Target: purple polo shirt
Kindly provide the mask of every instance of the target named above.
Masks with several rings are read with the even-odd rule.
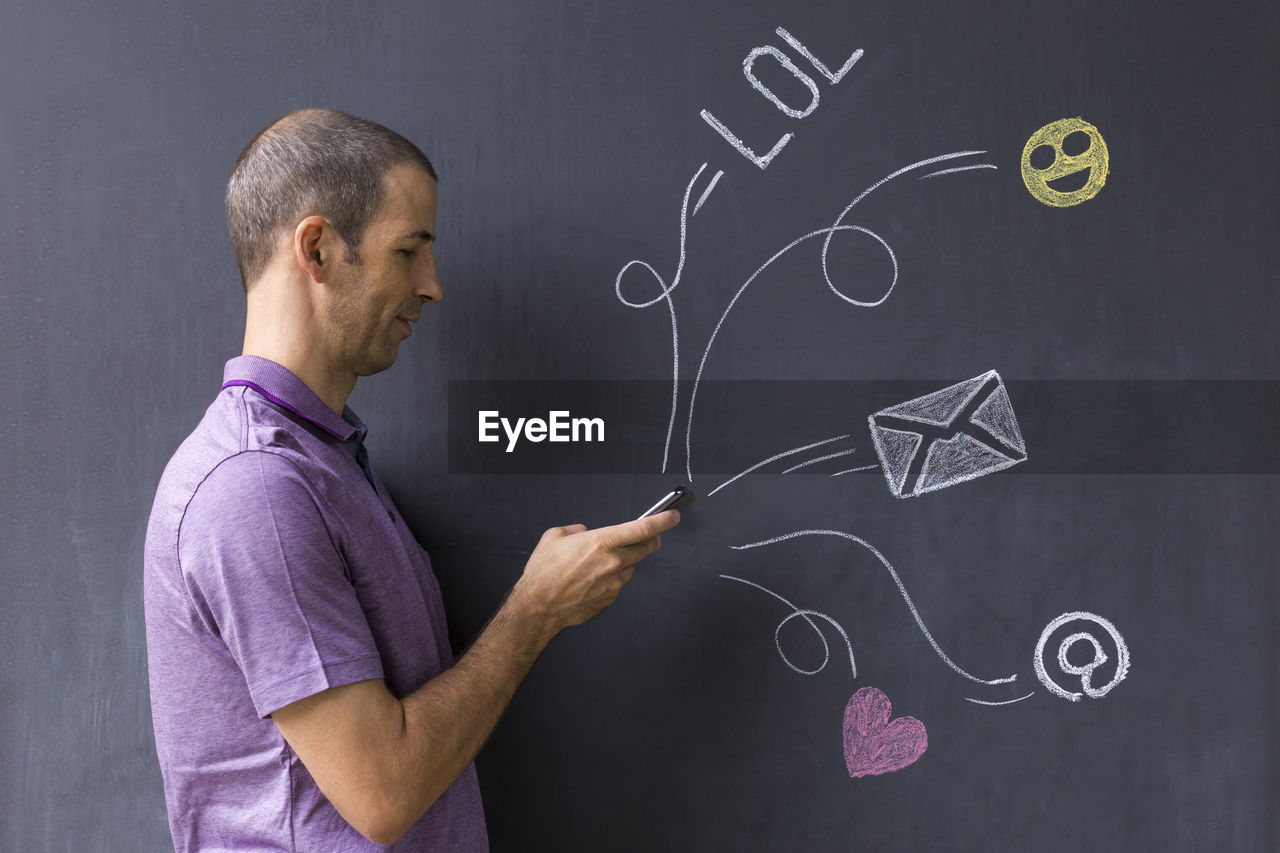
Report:
[[[402,698],[453,663],[438,584],[427,558],[375,474],[373,487],[344,443],[363,438],[364,426],[348,407],[340,418],[288,369],[258,356],[241,356],[226,363],[223,387],[194,432],[180,445],[160,480],[145,540],[144,589],[151,705],[170,824],[176,851],[470,851],[489,849],[474,764],[469,767],[399,843],[386,847],[371,843],[350,827],[330,804],[269,716],[274,710],[329,688],[382,677],[391,693]]]

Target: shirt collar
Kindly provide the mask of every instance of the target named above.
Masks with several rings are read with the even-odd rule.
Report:
[[[363,441],[367,432],[367,427],[350,408],[345,406],[341,417],[328,407],[303,381],[286,368],[270,360],[254,355],[243,355],[226,361],[222,389],[234,386],[249,387],[294,415],[320,428],[341,441]]]

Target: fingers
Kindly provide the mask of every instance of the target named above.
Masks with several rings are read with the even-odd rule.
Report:
[[[554,625],[556,631],[591,619],[616,599],[623,587],[633,579],[636,564],[657,550],[662,545],[660,535],[680,522],[679,512],[667,511],[660,514],[610,527],[589,529],[580,523],[547,529],[531,555],[519,582],[524,597]]]
[[[629,568],[661,548],[661,538],[659,534],[676,526],[680,520],[679,511],[669,510],[656,515],[590,531],[596,536],[601,549],[610,553],[618,562],[618,566]]]
[[[675,527],[680,521],[680,513],[676,510],[668,510],[658,514],[607,527],[598,528],[598,533],[605,538],[608,547],[613,548],[635,544],[655,537]]]
[[[553,527],[546,529],[542,534],[539,541],[539,546],[549,545],[552,542],[573,535],[587,531],[588,529],[584,524],[571,524],[566,526]]]
[[[613,551],[618,557],[623,566],[633,566],[656,551],[661,547],[661,539],[658,535],[654,537],[635,544],[614,547]]]
[[[596,535],[600,537],[603,547],[610,549],[633,545],[656,537],[660,534],[675,527],[680,521],[680,513],[675,510],[668,510],[655,515],[615,525],[595,529]],[[547,529],[543,534],[543,539],[563,537],[585,532],[590,529],[579,523]]]

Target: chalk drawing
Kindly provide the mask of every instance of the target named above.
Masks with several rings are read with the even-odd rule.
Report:
[[[724,173],[723,170],[719,170],[712,179],[700,197],[693,210],[691,215],[696,215],[715,187]]]
[[[753,48],[743,60],[743,74],[752,87],[786,115],[794,119],[802,119],[808,116],[818,107],[820,100],[818,87],[813,78],[803,71],[785,54],[776,47],[768,45]],[[800,109],[788,105],[757,77],[754,71],[755,62],[762,57],[771,57],[809,91],[811,99],[808,105]],[[795,135],[789,132],[781,136],[767,154],[760,156],[708,110],[702,108],[700,115],[704,121],[725,139],[732,147],[762,170],[767,168],[774,158]],[[793,49],[813,65],[833,86],[839,83],[863,54],[861,49],[856,50],[835,74],[798,40],[783,28],[779,27],[775,31]]]
[[[746,475],[779,459],[805,451],[822,445],[849,438],[849,434],[845,434],[811,443],[806,445],[779,453],[753,465],[722,483],[708,493],[708,497]]]
[[[870,432],[891,493],[900,499],[919,495],[1007,468],[1026,460],[1026,448],[1005,387],[995,370],[974,378],[882,410],[869,417]]]
[[[847,634],[841,626],[831,617],[813,610],[801,609],[779,594],[751,581],[721,573],[720,578],[744,584],[764,592],[791,608],[792,612],[779,623],[775,630],[775,646],[783,662],[795,672],[805,675],[814,675],[822,671],[830,660],[830,648],[822,631],[813,621],[812,617],[822,618],[836,629],[845,643],[849,658],[851,676],[856,678],[857,672],[853,649]],[[821,664],[812,670],[806,670],[794,664],[787,656],[782,647],[780,636],[782,630],[793,618],[801,618],[816,632],[823,647],[823,659]]]
[[[833,477],[880,468],[892,493],[899,498],[913,497],[1001,470],[1027,460],[1027,449],[1002,378],[994,371],[882,410],[867,418],[880,464],[853,467],[828,475]],[[708,338],[689,395],[685,436],[685,475],[693,482],[692,439],[697,395],[712,347],[730,313],[753,282],[778,259],[804,242],[823,237],[819,263],[827,286],[842,301],[861,309],[884,305],[898,284],[899,264],[893,249],[876,231],[844,222],[856,206],[879,187],[915,171],[917,181],[998,168],[991,162],[952,165],[956,159],[986,154],[981,150],[954,152],[920,160],[891,172],[856,196],[828,226],[800,235],[769,257],[736,289]],[[1128,675],[1129,650],[1113,623],[1092,613],[1075,610],[1049,622],[1038,640],[1033,663],[1037,677],[1053,694],[1077,703],[1085,695],[1100,699]],[[1098,129],[1077,117],[1056,121],[1037,130],[1024,146],[1020,165],[1023,182],[1032,196],[1048,206],[1067,207],[1093,198],[1105,183],[1109,168],[1108,148]],[[853,694],[845,708],[842,735],[846,766],[851,778],[891,773],[915,763],[929,747],[925,723],[911,716],[893,718],[891,700],[879,689],[865,686]],[[632,259],[619,270],[615,282],[616,297],[627,307],[644,309],[665,300],[671,317],[673,355],[671,408],[661,469],[666,473],[678,410],[680,369],[677,315],[671,294],[679,284],[685,265],[688,219],[698,214],[725,172],[717,171],[689,211],[691,193],[708,165],[703,163],[688,182],[680,209],[679,259],[670,284],[647,262]],[[858,675],[850,636],[831,615],[799,607],[772,589],[723,573],[720,578],[749,586],[774,598],[789,610],[774,630],[775,649],[785,665],[799,674],[816,675],[831,661],[831,648],[820,621],[835,629],[845,644],[852,679]],[[813,113],[821,103],[818,82],[781,50],[769,45],[753,48],[742,61],[743,75],[751,86],[786,116],[800,121]],[[829,264],[830,245],[838,232],[858,232],[882,247],[893,271],[885,287],[872,298],[857,298],[836,285]],[[837,536],[869,550],[888,572],[921,633],[945,665],[964,678],[983,685],[1013,684],[1018,674],[986,679],[973,675],[952,661],[929,631],[894,567],[880,551],[859,536],[838,530],[806,529],[730,548],[742,551],[805,536]],[[784,626],[800,618],[816,633],[824,651],[821,663],[811,670],[798,666],[787,655],[780,638]],[[756,75],[756,62],[770,58],[809,92],[810,102],[800,105],[787,103]],[[759,155],[707,109],[700,110],[701,118],[743,156],[764,170],[794,137],[784,132],[765,155]],[[834,87],[864,55],[859,48],[834,73],[783,27],[774,32]],[[660,287],[658,295],[646,301],[629,301],[622,292],[623,277],[637,264],[647,270]],[[851,437],[845,434],[782,451],[745,469],[710,491],[708,496],[773,462]],[[1056,663],[1062,673],[1080,680],[1082,693],[1064,688],[1048,674],[1045,655],[1049,640],[1065,627],[1068,631],[1057,646]],[[784,474],[855,453],[857,448],[825,453],[782,470]],[[1034,691],[1010,700],[963,699],[987,707],[1014,705],[1035,696]],[[1104,667],[1112,661],[1094,628],[1102,628],[1114,650],[1114,671]],[[1076,647],[1086,648],[1091,655],[1086,662],[1073,662]],[[1094,684],[1099,673],[1113,672],[1106,684]],[[1067,628],[1078,622],[1090,626],[1086,631]]]
[[[822,251],[822,267],[825,278],[829,286],[835,294],[849,303],[862,307],[875,307],[887,300],[897,282],[897,264],[890,249],[889,254],[894,263],[894,275],[889,287],[878,300],[870,302],[855,299],[842,293],[831,280],[827,260],[831,239],[840,224],[852,209],[864,198],[876,189],[888,182],[908,172],[934,163],[961,157],[987,153],[983,151],[964,151],[930,158],[907,166],[895,171],[868,188],[851,202],[840,214],[831,228],[827,232]]]
[[[884,693],[874,687],[863,687],[853,694],[845,708],[843,728],[843,744],[847,770],[852,778],[890,773],[905,768],[919,759],[927,749],[928,741],[926,728],[920,720],[907,716],[891,719],[892,705]]]
[[[706,109],[702,109],[700,114],[704,121],[714,129],[733,147],[741,154],[760,168],[764,170],[795,135],[789,132],[780,137],[769,152],[762,156],[758,155],[717,118]]]
[[[1064,626],[1077,621],[1100,626],[1110,638],[1116,654],[1115,671],[1110,680],[1100,687],[1093,684],[1093,673],[1109,660],[1099,640],[1092,633],[1078,631],[1064,638],[1059,645],[1056,659],[1061,672],[1080,678],[1083,694],[1095,698],[1101,698],[1126,677],[1130,664],[1129,650],[1122,636],[1110,621],[1092,613],[1078,611],[1064,614],[1051,621],[1043,631],[1035,649],[1034,666],[1038,678],[1055,695],[1077,703],[1082,698],[1082,694],[1070,691],[1057,684],[1048,674],[1044,659],[1045,647],[1051,635]],[[1082,665],[1072,664],[1068,658],[1069,650],[1078,643],[1087,643],[1092,649],[1094,657]]]
[[[794,465],[784,470],[782,473],[787,474],[804,467],[834,458],[836,458],[852,454],[856,452],[857,448],[825,455]]]
[[[1034,691],[1016,699],[1004,701],[988,701],[980,700],[968,697],[963,697],[967,701],[976,704],[987,706],[998,706],[1014,704],[1025,700],[1035,695]]]
[[[987,153],[984,151],[961,151],[925,159],[899,169],[873,184],[856,197],[840,214],[833,225],[812,231],[797,238],[778,251],[753,272],[732,297],[711,334],[704,350],[691,391],[686,426],[685,454],[686,458],[686,480],[693,481],[691,454],[692,433],[697,392],[712,347],[728,315],[748,288],[764,270],[789,251],[804,242],[820,236],[825,237],[821,255],[821,264],[824,277],[832,291],[843,300],[858,307],[875,307],[886,301],[896,285],[898,277],[897,259],[889,245],[878,234],[861,226],[841,224],[855,206],[872,192],[892,180],[911,171],[940,162]],[[859,300],[842,293],[831,280],[828,265],[828,251],[832,236],[839,231],[857,231],[874,239],[886,251],[893,270],[891,281],[882,295],[874,301]]]
[[[843,470],[829,475],[832,477],[840,476],[845,474],[869,470],[879,469],[881,465],[867,465]]]
[[[923,180],[934,177],[979,169],[998,169],[994,164],[983,164],[952,168],[933,172],[919,177],[918,180]]]
[[[860,49],[855,50],[838,71],[834,74],[801,43],[784,28],[778,27],[775,32],[780,36],[794,49],[809,62],[833,85],[838,84],[853,66],[863,55],[864,51]]]
[[[1077,205],[1096,196],[1105,183],[1109,170],[1109,155],[1106,143],[1097,128],[1077,117],[1058,120],[1039,129],[1028,139],[1021,156],[1021,173],[1025,186],[1034,198],[1049,206],[1062,207]],[[1084,146],[1077,152],[1069,153],[1063,147],[1070,137],[1074,147]],[[1040,167],[1032,160],[1039,155],[1053,158]],[[1084,181],[1074,177],[1082,172],[1086,173]],[[1066,189],[1075,183],[1083,183],[1078,188]]]
[[[846,766],[851,777],[885,774],[901,769],[915,762],[927,749],[927,736],[924,724],[914,717],[891,718],[892,705],[884,693],[873,687],[863,687],[853,694],[845,709],[843,729],[843,743]],[[838,631],[846,646],[851,676],[856,679],[857,671],[852,645],[846,632],[836,620],[820,612],[800,608],[781,595],[757,583],[722,573],[722,579],[738,582],[762,591],[781,602],[792,611],[775,628],[775,646],[783,663],[797,673],[810,676],[820,673],[830,660],[830,647],[821,629],[813,620],[817,618],[827,622]],[[805,669],[792,662],[783,648],[780,635],[785,625],[795,618],[802,618],[816,633],[823,648],[823,661],[814,669]]]
[[[774,46],[765,46],[752,49],[743,61],[743,73],[754,88],[768,99],[779,109],[792,118],[803,118],[812,113],[819,103],[819,94],[817,86],[813,79],[802,71],[784,54]],[[770,89],[755,76],[753,69],[754,61],[763,56],[771,56],[811,92],[811,102],[804,110],[797,110],[788,106]]]
[[[628,262],[619,270],[615,282],[615,291],[617,299],[630,308],[645,309],[665,299],[670,312],[673,355],[671,411],[663,455],[662,472],[666,472],[670,447],[678,406],[679,346],[677,318],[673,302],[670,295],[679,284],[686,260],[687,223],[689,199],[695,184],[708,165],[704,162],[697,170],[687,185],[681,205],[679,239],[679,257],[675,274],[669,287],[661,275],[647,262],[637,259]],[[622,294],[622,281],[628,270],[637,264],[649,272],[660,288],[660,294],[647,302],[631,302]],[[700,207],[715,186],[723,172],[717,172],[696,205]]]
[[[834,530],[813,529],[797,531],[757,542],[730,547],[734,550],[745,550],[772,544],[803,536],[816,535],[823,535],[840,537],[859,545],[872,553],[888,571],[904,600],[918,627],[935,652],[953,671],[974,682],[990,685],[1010,683],[1018,679],[1016,674],[994,679],[985,679],[974,676],[957,665],[945,654],[925,625],[897,572],[884,555],[868,542],[852,534]]]

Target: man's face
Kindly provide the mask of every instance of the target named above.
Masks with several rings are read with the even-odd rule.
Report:
[[[436,183],[424,170],[412,165],[396,165],[386,172],[383,205],[367,228],[358,247],[359,262],[352,264],[342,257],[330,277],[331,291],[321,319],[325,338],[338,365],[363,377],[388,369],[396,359],[399,343],[411,334],[410,322],[417,320],[424,301],[437,301],[443,295],[433,256],[437,194]]]

